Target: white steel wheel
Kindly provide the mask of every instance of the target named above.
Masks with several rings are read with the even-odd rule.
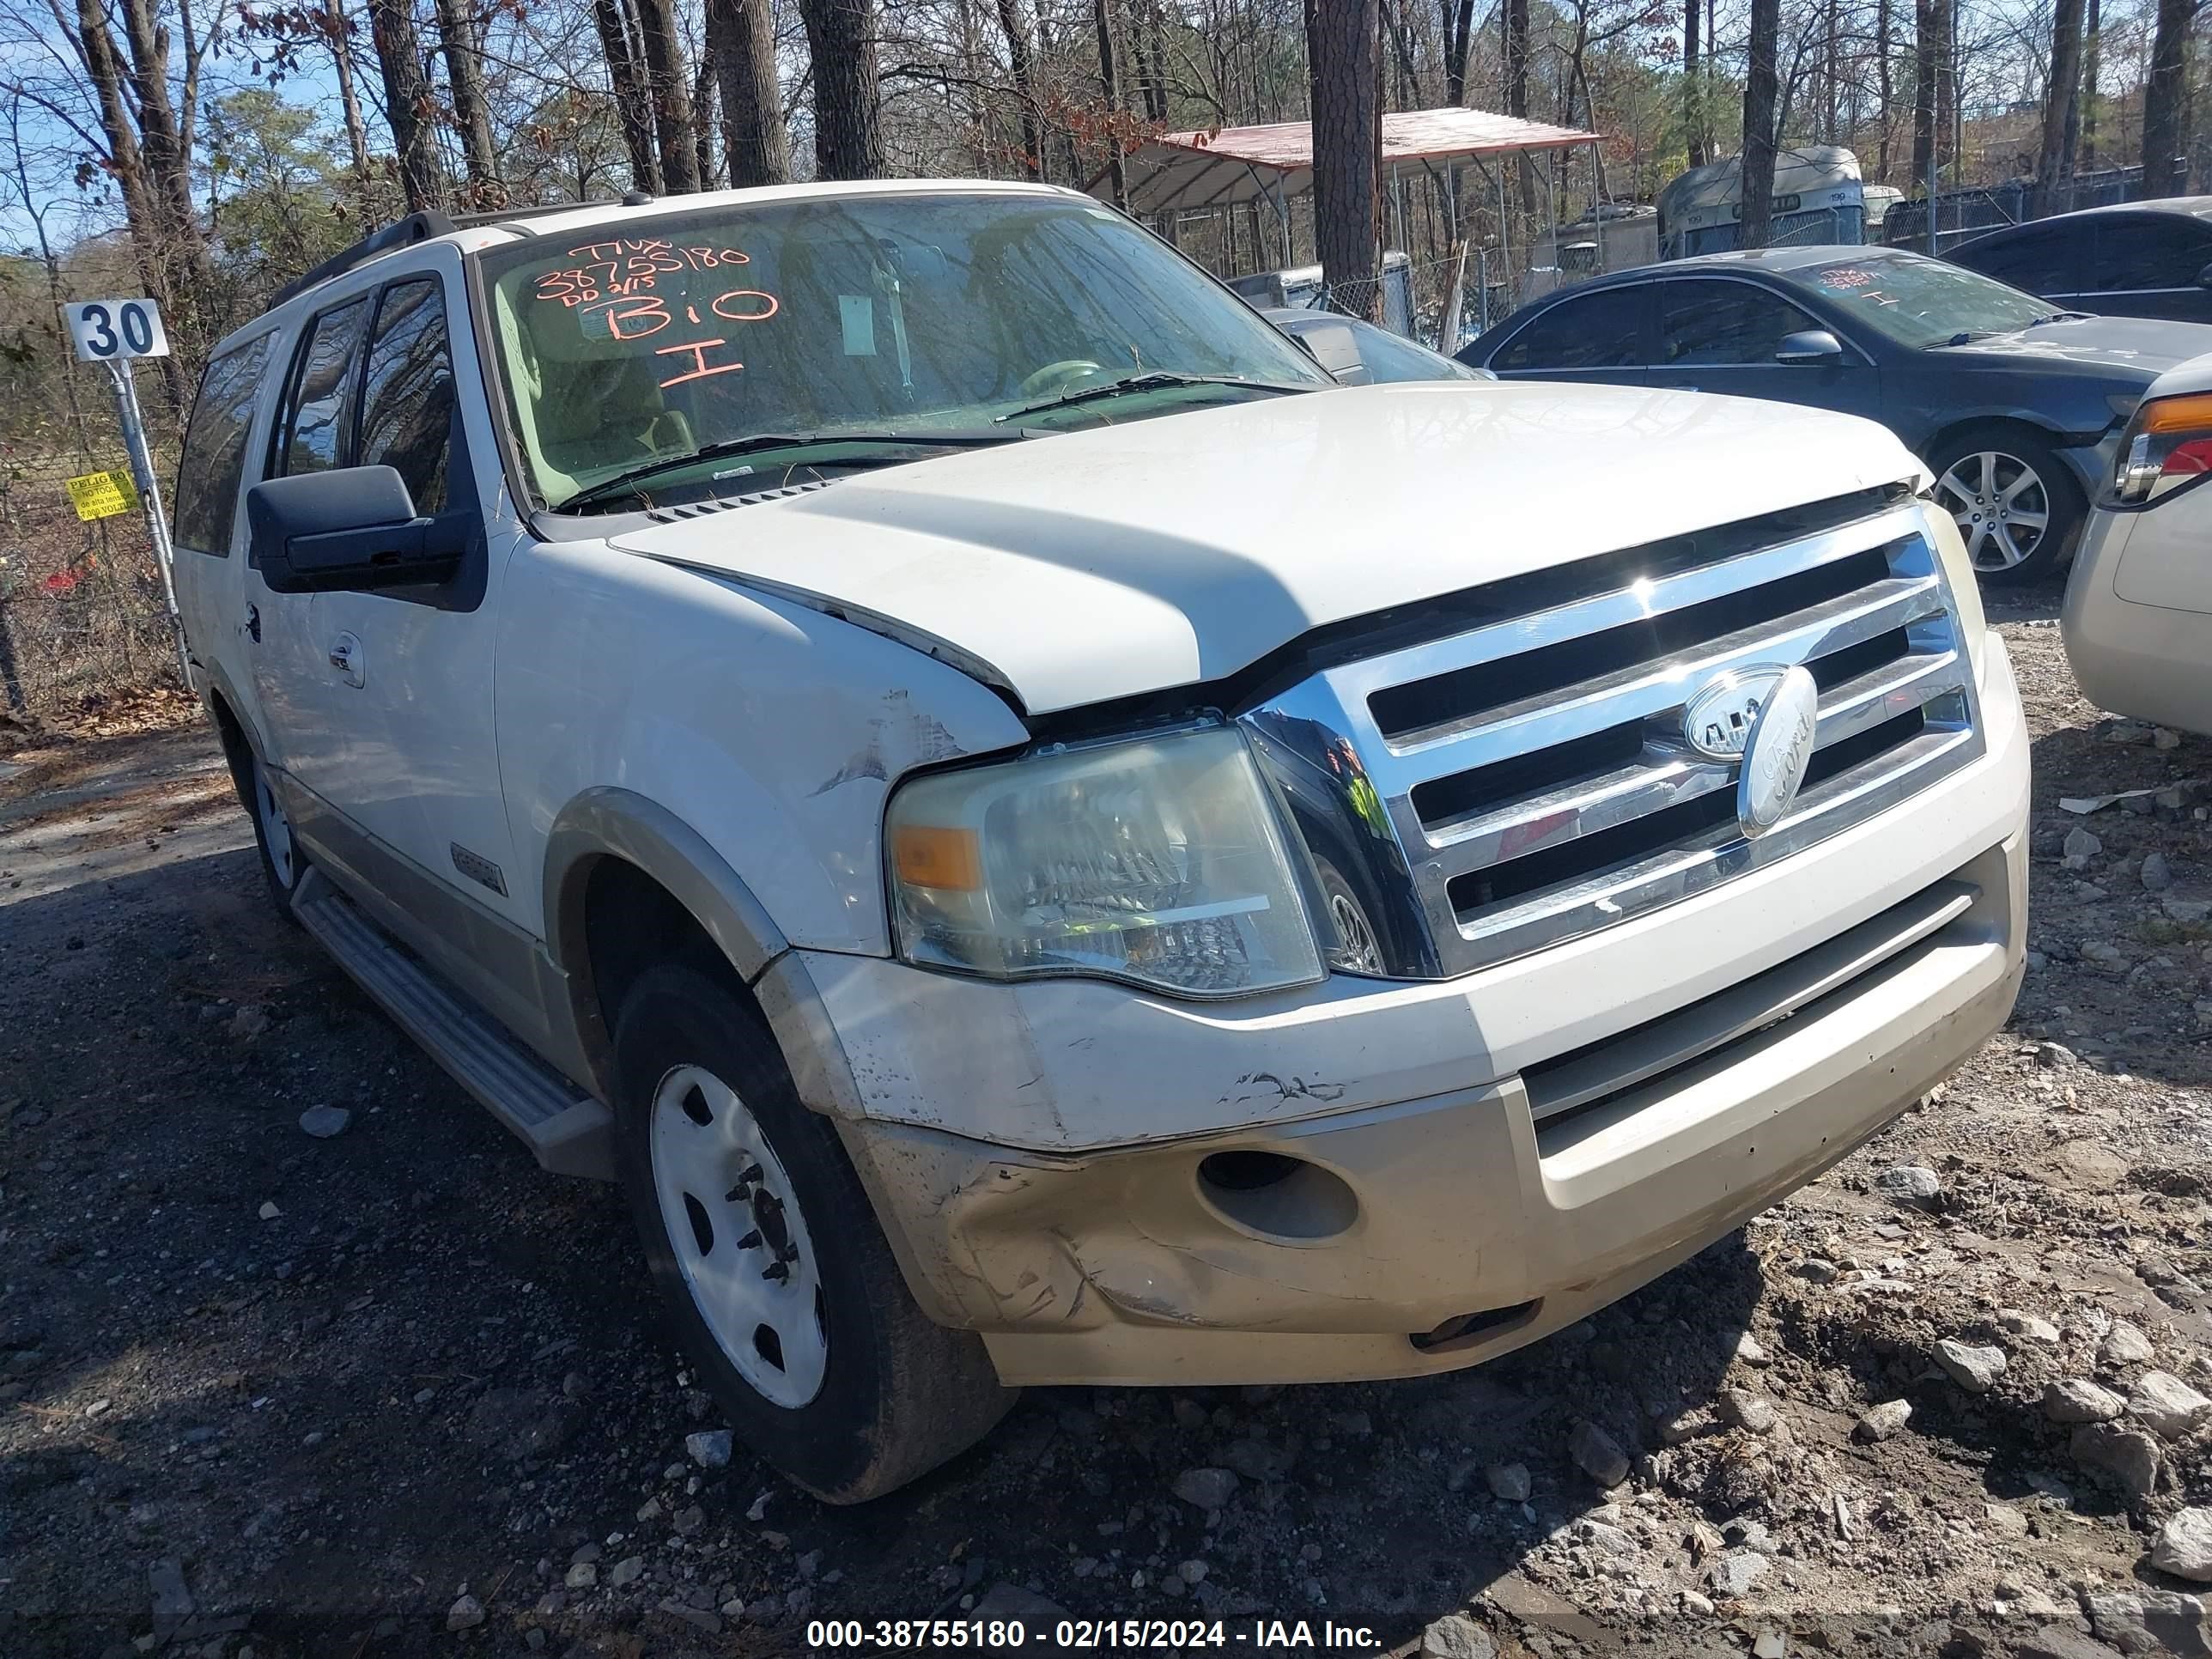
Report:
[[[271,878],[282,890],[288,893],[296,884],[297,862],[289,819],[273,787],[268,770],[257,757],[252,763],[252,805]]]
[[[654,1095],[648,1123],[651,1172],[666,1239],[696,1312],[742,1380],[764,1399],[786,1409],[805,1407],[820,1392],[828,1365],[827,1319],[817,1256],[792,1182],[761,1126],[734,1089],[703,1067],[686,1064],[666,1073]]]
[[[2016,454],[1996,449],[1978,449],[1960,456],[1944,471],[1936,485],[1936,500],[1953,515],[1975,570],[1985,573],[2010,571],[2035,556],[2052,532],[2054,511],[2049,486],[2035,465]]]

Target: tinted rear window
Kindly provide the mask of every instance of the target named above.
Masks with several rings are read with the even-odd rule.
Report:
[[[248,439],[264,379],[272,336],[264,335],[213,360],[206,370],[190,422],[175,487],[173,536],[179,547],[223,556],[229,553],[237,503],[244,476]]]

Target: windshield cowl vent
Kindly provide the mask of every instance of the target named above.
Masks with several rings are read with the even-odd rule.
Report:
[[[696,501],[647,508],[647,516],[657,521],[670,522],[700,518],[723,511],[772,501],[796,497],[825,488],[833,480],[817,479],[731,496],[718,496]]]

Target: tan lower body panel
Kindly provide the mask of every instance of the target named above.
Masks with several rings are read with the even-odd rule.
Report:
[[[1936,933],[1778,1023],[1565,1115],[1540,1122],[1519,1079],[1350,1113],[1070,1158],[1012,1151],[910,1125],[840,1123],[917,1297],[939,1322],[980,1331],[1006,1383],[1203,1384],[1320,1382],[1418,1375],[1478,1364],[1576,1321],[1677,1264],[1814,1176],[1876,1132],[2002,1026],[2020,985],[2025,921],[2025,844],[2018,835],[1973,858],[1956,873],[1979,893],[1971,909]],[[1212,1177],[1219,1153],[1261,1153],[1241,1168],[1298,1170],[1263,1197]],[[1468,1315],[1491,1316],[1453,1336]]]

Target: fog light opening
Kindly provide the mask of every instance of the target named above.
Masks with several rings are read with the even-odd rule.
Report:
[[[1309,1243],[1332,1237],[1346,1231],[1358,1218],[1358,1202],[1351,1188],[1338,1176],[1310,1162],[1274,1152],[1239,1148],[1210,1154],[1197,1165],[1197,1184],[1200,1195],[1217,1213],[1243,1230],[1280,1242]]]

